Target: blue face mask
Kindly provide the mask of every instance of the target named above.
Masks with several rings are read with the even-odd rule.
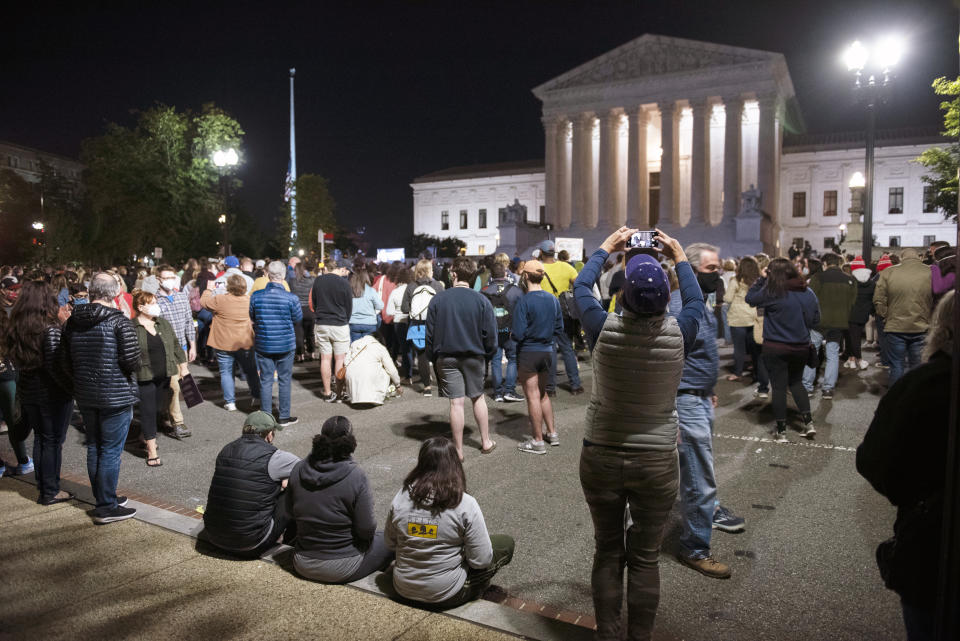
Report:
[[[73,302],[74,302],[75,305],[82,304],[88,304],[89,300],[85,298],[75,298]]]

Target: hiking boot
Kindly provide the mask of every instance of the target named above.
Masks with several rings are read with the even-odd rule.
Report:
[[[192,436],[192,432],[191,432],[182,424],[176,424],[167,434],[169,436],[178,440],[182,440],[185,438]]]
[[[119,505],[116,508],[94,515],[94,522],[101,525],[124,520],[134,517],[137,513],[136,509],[123,507]]]
[[[745,530],[745,519],[737,516],[721,505],[717,507],[713,517],[712,527],[727,533],[737,533]]]
[[[544,438],[547,443],[552,446],[559,446],[560,442],[559,435],[555,432],[551,433],[544,434]]]
[[[503,397],[504,402],[521,402],[526,400],[524,396],[519,395],[514,392],[507,392]]]
[[[718,562],[711,556],[707,556],[702,558],[690,557],[681,553],[677,557],[682,564],[695,570],[708,577],[720,579],[729,579],[732,573],[729,566],[725,564]]]
[[[517,449],[521,452],[540,455],[544,455],[546,452],[546,445],[544,441],[536,442],[531,438],[518,444]]]

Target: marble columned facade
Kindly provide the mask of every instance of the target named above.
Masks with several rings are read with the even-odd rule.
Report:
[[[577,235],[594,242],[622,223],[645,229],[656,224],[686,242],[702,240],[728,245],[729,249],[775,251],[779,240],[778,181],[782,123],[787,102],[793,98],[793,89],[783,56],[779,54],[647,34],[534,89],[542,101],[545,138],[546,220],[558,228],[558,235]],[[737,224],[741,193],[752,184],[761,192],[762,225]],[[756,126],[756,135],[744,136],[746,126]]]

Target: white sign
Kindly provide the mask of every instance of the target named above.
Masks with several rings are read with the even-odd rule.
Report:
[[[557,254],[561,251],[566,250],[569,254],[569,259],[576,262],[581,260],[583,255],[584,240],[581,238],[561,238],[559,237],[554,240]]]
[[[155,247],[153,254],[155,259],[159,259],[162,258],[163,251],[161,247]]]
[[[405,252],[404,248],[389,248],[385,249],[377,249],[377,262],[391,262],[398,261],[403,262],[405,259]]]

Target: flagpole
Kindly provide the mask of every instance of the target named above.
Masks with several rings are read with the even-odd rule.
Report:
[[[291,186],[290,203],[291,226],[289,251],[292,256],[297,242],[296,186],[295,185],[297,176],[296,163],[295,126],[294,99],[294,87],[295,67],[289,70],[290,78],[290,173]]]

